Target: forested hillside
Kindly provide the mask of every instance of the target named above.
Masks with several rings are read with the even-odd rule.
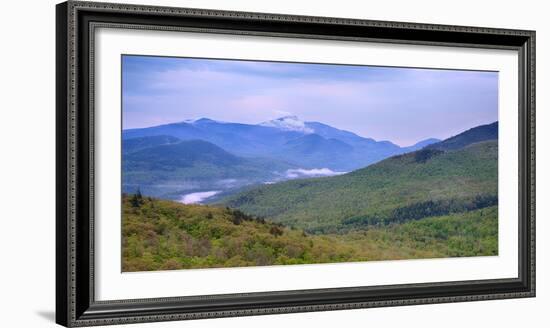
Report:
[[[375,225],[404,222],[439,215],[464,212],[497,204],[498,174],[497,166],[498,148],[497,140],[471,144],[462,149],[450,151],[426,148],[418,151],[392,157],[363,169],[357,170],[347,174],[333,177],[295,180],[252,188],[244,192],[225,198],[223,204],[250,214],[267,217],[274,221],[306,230],[311,233],[327,233],[340,232],[367,225]]]
[[[479,210],[445,216],[441,216],[354,232],[343,235],[309,235],[301,230],[287,227],[228,208],[199,205],[188,205],[136,195],[123,195],[123,223],[122,227],[123,249],[122,267],[124,272],[192,268],[223,267],[363,261],[491,255],[498,254],[498,229],[497,208],[493,206]]]

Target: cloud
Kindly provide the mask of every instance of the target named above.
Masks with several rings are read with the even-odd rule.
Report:
[[[211,197],[221,192],[219,191],[209,191],[207,192],[199,192],[187,194],[182,196],[180,200],[181,203],[186,204],[190,204],[199,203],[205,200],[206,199]]]
[[[327,176],[342,175],[348,172],[342,172],[334,171],[330,169],[326,168],[318,168],[320,169],[314,168],[316,169],[290,169],[285,172],[286,178],[292,179],[304,177],[322,177]]]

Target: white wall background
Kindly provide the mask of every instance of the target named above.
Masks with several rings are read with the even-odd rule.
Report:
[[[54,83],[55,72],[54,49],[55,40],[54,7],[56,0],[29,0],[4,2],[0,22],[0,155],[0,327],[54,327],[55,192]],[[508,327],[546,327],[548,320],[546,312],[550,305],[550,288],[549,239],[545,237],[550,233],[548,191],[550,159],[546,140],[550,138],[548,130],[550,97],[545,91],[550,87],[550,28],[545,1],[465,0],[448,2],[439,0],[331,1],[308,1],[276,0],[270,1],[236,0],[231,1],[215,0],[194,1],[190,0],[119,0],[120,2],[250,11],[448,24],[533,29],[537,31],[538,84],[537,147],[538,186],[537,231],[537,299],[525,299],[415,306],[267,316],[134,325],[132,327],[283,327],[303,325],[310,327],[329,327],[341,325],[348,327],[382,326],[387,327]]]

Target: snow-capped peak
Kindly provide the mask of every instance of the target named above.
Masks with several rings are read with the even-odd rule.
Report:
[[[290,115],[292,116],[285,116],[280,118],[265,122],[259,124],[262,126],[272,127],[287,131],[296,131],[306,133],[313,133],[314,130],[306,126],[307,125],[296,116]]]
[[[211,123],[225,123],[225,122],[214,120],[206,118],[198,118],[194,119],[187,119],[182,122],[190,124]]]

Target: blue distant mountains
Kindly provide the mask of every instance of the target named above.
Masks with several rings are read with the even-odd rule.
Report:
[[[305,168],[326,168],[337,171],[349,171],[363,167],[391,156],[416,150],[439,141],[438,139],[427,139],[409,147],[401,147],[388,141],[377,141],[371,138],[365,138],[348,131],[343,130],[318,122],[304,122],[293,116],[286,116],[278,119],[254,125],[248,124],[221,122],[205,118],[145,128],[123,130],[123,138],[128,145],[128,139],[148,137],[164,138],[167,143],[175,141],[166,138],[175,138],[180,141],[193,140],[200,140],[209,142],[234,155],[246,157],[262,157],[273,158],[287,162],[295,166]],[[141,139],[139,143],[155,142],[150,140]]]
[[[139,188],[146,195],[178,200],[184,194],[207,192],[221,197],[229,193],[249,185],[270,184],[291,179],[338,175],[364,167],[394,155],[410,152],[438,142],[438,139],[427,139],[409,147],[400,147],[388,141],[378,141],[368,138],[318,122],[304,122],[293,116],[288,116],[258,124],[248,124],[221,122],[205,118],[145,128],[124,130],[122,143],[123,163],[123,192],[133,193]]]

